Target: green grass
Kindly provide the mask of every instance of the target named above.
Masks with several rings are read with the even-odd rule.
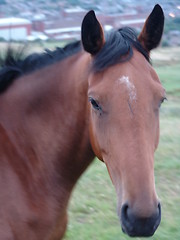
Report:
[[[155,155],[155,169],[156,189],[162,205],[162,220],[160,225],[154,236],[148,239],[157,240],[180,240],[180,69],[180,64],[175,61],[170,66],[168,61],[165,66],[162,66],[163,58],[163,50],[167,59],[168,50],[173,59],[173,57],[171,49],[159,50],[160,51],[162,59],[158,59],[158,64],[154,64],[167,93],[168,100],[161,106],[160,121],[161,131],[159,147]],[[64,239],[67,240],[127,240],[131,238],[122,233],[116,211],[116,196],[114,188],[111,182],[105,166],[103,163],[96,159],[94,162],[84,174],[81,178],[76,187],[72,197],[69,209],[69,221],[68,230]],[[173,54],[177,54],[175,50]],[[133,238],[137,240],[141,238]]]
[[[178,96],[180,97],[180,64],[174,64],[176,65],[168,66],[162,66],[157,68],[157,72],[160,77],[160,79],[162,83],[165,87],[167,92],[169,95]]]

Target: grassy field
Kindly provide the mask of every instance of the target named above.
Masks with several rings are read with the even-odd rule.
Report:
[[[168,100],[162,105],[160,118],[161,130],[160,143],[157,151],[155,155],[155,170],[156,188],[162,204],[162,220],[161,224],[153,237],[148,238],[154,240],[180,240],[180,48],[174,48],[172,49],[159,49],[152,54],[153,63],[167,92],[167,96]],[[130,238],[122,233],[117,215],[116,214],[116,197],[115,192],[106,169],[105,165],[96,159],[82,177],[77,185],[72,197],[69,209],[69,221],[68,230],[64,239],[67,240],[126,240]],[[133,238],[137,239],[141,238]]]

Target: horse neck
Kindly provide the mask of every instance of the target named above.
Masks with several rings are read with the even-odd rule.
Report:
[[[26,170],[29,169],[30,175],[42,176],[42,181],[49,178],[49,182],[56,182],[57,186],[57,178],[61,188],[72,189],[78,178],[92,161],[94,156],[92,152],[89,140],[88,121],[87,89],[88,85],[87,81],[88,73],[87,64],[88,58],[85,54],[76,54],[74,56],[22,78],[18,79],[8,91],[5,98],[4,104],[10,108],[4,107],[4,126],[13,145],[16,149],[18,153],[18,158],[27,163]],[[5,117],[7,112],[8,119]],[[18,163],[20,164],[22,169],[22,163]],[[8,120],[13,119],[13,121]]]

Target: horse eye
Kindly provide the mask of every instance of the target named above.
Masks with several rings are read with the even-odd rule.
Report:
[[[168,99],[165,97],[163,97],[160,102],[159,107],[160,107],[162,103],[166,100]]]
[[[101,108],[97,102],[97,100],[96,102],[93,98],[89,98],[89,102],[90,100],[92,107],[93,105],[93,108],[97,110],[101,110]]]

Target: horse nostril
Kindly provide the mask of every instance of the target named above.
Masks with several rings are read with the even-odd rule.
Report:
[[[155,230],[156,230],[160,223],[161,219],[161,205],[159,201],[158,206],[157,219],[157,226]]]
[[[161,217],[161,205],[159,201],[158,206],[158,213]]]
[[[127,203],[123,205],[121,211],[121,223],[123,232],[127,233],[128,234],[128,233],[129,232],[132,231],[133,228],[132,225],[129,220],[128,213],[128,209],[129,207]],[[126,231],[127,228],[128,230],[128,232]]]
[[[128,204],[124,204],[122,207],[121,212],[121,214],[123,218],[127,218],[127,216]]]
[[[149,217],[141,217],[133,213],[133,211],[127,203],[123,205],[121,211],[121,223],[123,232],[129,235],[129,236],[138,237],[145,237],[152,236],[156,230],[160,223],[161,219],[161,207],[160,202],[157,207],[156,213]]]

